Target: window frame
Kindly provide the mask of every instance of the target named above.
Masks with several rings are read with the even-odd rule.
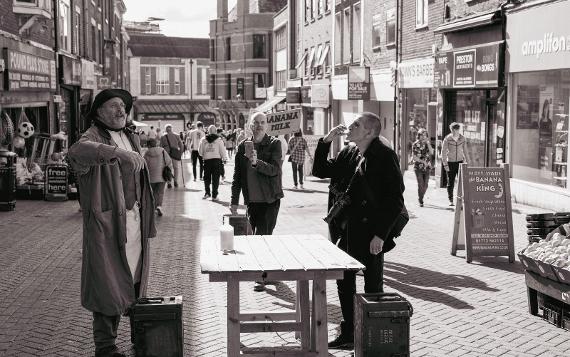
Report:
[[[176,67],[175,66],[173,75],[174,87],[174,94],[180,94],[181,87],[181,83],[180,78],[181,69],[180,67]]]
[[[166,95],[170,94],[170,72],[168,66],[157,66],[156,75],[156,94],[162,95]]]
[[[342,36],[342,64],[350,64],[352,60],[351,49],[351,25],[352,7],[347,7],[342,10],[342,32],[341,30]]]
[[[267,35],[265,34],[253,34],[252,36],[252,40],[253,44],[252,49],[253,50],[252,57],[254,59],[267,59]],[[258,47],[261,42],[262,47],[262,51],[261,55],[257,52],[259,51]],[[263,41],[259,41],[260,38]]]
[[[145,94],[150,95],[152,94],[152,80],[151,67],[144,67],[145,83],[144,82],[145,88]]]
[[[385,32],[385,46],[394,46],[396,43],[396,17],[395,12],[396,14],[395,8],[386,10]],[[393,27],[393,41],[389,41],[388,35],[389,33],[389,27]]]
[[[361,14],[362,8],[361,2],[357,2],[352,5],[351,18],[352,29],[351,40],[351,63],[359,63],[362,59],[362,34],[361,30],[362,22]],[[355,23],[356,23],[355,19],[358,19],[359,28],[356,28]]]
[[[231,36],[229,36],[224,39],[224,44],[225,60],[228,61],[232,60],[231,51]]]
[[[416,0],[416,19],[415,26],[416,30],[426,28],[428,27],[429,19],[428,7],[429,8],[428,0]],[[420,12],[420,7],[421,9],[421,15]]]
[[[342,21],[343,17],[343,11],[339,11],[335,13],[335,25],[334,29],[335,41],[335,50],[333,54],[333,61],[335,66],[339,66],[342,65],[343,43],[343,25]],[[338,48],[338,53],[336,52]],[[338,54],[338,59],[337,57]]]

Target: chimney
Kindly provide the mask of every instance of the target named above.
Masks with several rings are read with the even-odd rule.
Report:
[[[249,14],[249,8],[250,4],[249,0],[237,0],[237,18],[239,18],[243,17],[248,14]]]
[[[228,19],[228,0],[217,0],[217,18],[220,19]]]

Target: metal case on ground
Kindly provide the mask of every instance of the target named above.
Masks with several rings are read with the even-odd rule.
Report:
[[[182,313],[182,296],[174,296],[172,297],[144,298],[140,298],[133,307],[130,314],[131,328],[131,340],[135,347],[137,357],[183,357],[183,336]]]
[[[396,357],[410,356],[410,318],[413,313],[413,309],[411,305],[405,298],[398,294],[394,293],[378,293],[376,294],[356,294],[354,303],[355,307],[355,330],[354,339],[355,357],[383,357],[385,356]]]

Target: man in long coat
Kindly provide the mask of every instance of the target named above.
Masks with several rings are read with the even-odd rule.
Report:
[[[83,235],[81,291],[81,302],[84,307],[93,312],[93,328],[96,357],[124,357],[115,344],[120,317],[135,302],[137,297],[145,295],[149,264],[149,239],[156,235],[154,220],[154,201],[145,162],[141,155],[138,137],[126,129],[126,118],[132,106],[132,98],[129,92],[119,89],[105,89],[97,95],[88,116],[94,123],[69,150],[69,156],[72,167],[78,177],[83,217]]]

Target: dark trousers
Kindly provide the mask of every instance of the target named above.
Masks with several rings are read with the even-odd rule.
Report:
[[[204,170],[203,167],[203,160],[201,156],[199,154],[198,150],[192,150],[191,155],[193,174],[194,178],[198,177],[197,176],[196,171],[197,162],[199,161],[199,164],[200,174],[199,178],[202,179]]]
[[[356,292],[356,271],[344,271],[344,276],[342,280],[337,280],[337,288],[343,319],[341,326],[341,333],[354,334],[354,296]],[[376,255],[368,254],[363,263],[366,268],[364,271],[364,289],[365,293],[379,293],[383,292],[383,271],[384,253]]]
[[[96,354],[107,350],[115,346],[115,341],[117,337],[117,332],[120,320],[120,315],[113,316],[109,316],[102,314],[98,312],[93,312],[93,329],[95,348]]]
[[[421,170],[417,169],[416,168],[415,173],[417,179],[418,189],[418,198],[420,203],[423,203],[424,196],[429,184],[429,170]]]
[[[204,161],[204,177],[205,193],[210,194],[214,197],[217,197],[218,193],[219,181],[221,173],[222,162],[221,159],[209,159]],[[212,186],[212,190],[210,193],[210,184]]]
[[[164,191],[166,183],[167,182],[158,182],[154,183],[151,183],[151,187],[155,200],[155,208],[158,206],[162,206],[163,199],[164,195]]]
[[[280,200],[277,200],[272,203],[250,202],[247,207],[248,209],[247,213],[254,235],[271,235],[275,226],[280,206]]]
[[[221,177],[225,177],[225,169],[224,164],[220,159],[220,173]]]
[[[297,186],[298,182],[297,176],[298,174],[300,184],[303,185],[303,164],[298,164],[292,161],[291,163],[292,165],[293,173],[294,185]]]
[[[464,161],[459,161],[457,162],[448,162],[448,166],[449,170],[447,172],[447,189],[449,201],[452,202],[453,200],[453,193],[455,182],[456,177],[458,173],[460,164]]]

